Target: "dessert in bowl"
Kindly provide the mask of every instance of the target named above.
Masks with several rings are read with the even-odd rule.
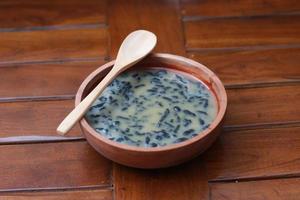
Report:
[[[151,54],[143,60],[121,74],[108,86],[93,104],[80,123],[83,132],[87,140],[99,153],[116,162],[129,166],[141,168],[155,168],[166,167],[182,163],[198,155],[208,148],[218,136],[227,105],[227,96],[223,85],[216,75],[207,68],[201,64],[183,57],[167,54]],[[77,105],[109,71],[113,65],[113,61],[102,66],[87,77],[78,90],[75,101]]]

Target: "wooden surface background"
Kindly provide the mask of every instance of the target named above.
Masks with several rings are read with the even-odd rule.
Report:
[[[97,0],[0,0],[0,199],[15,200],[59,199],[120,200],[150,200],[157,199],[170,200],[273,199],[295,200],[300,198],[300,22],[300,1],[296,0],[201,0],[197,1],[191,0],[115,0],[111,1]],[[205,153],[192,161],[176,167],[160,170],[141,170],[125,167],[111,162],[95,152],[83,138],[78,127],[74,128],[68,138],[56,136],[55,130],[58,124],[74,105],[74,95],[82,80],[100,65],[114,58],[121,42],[126,35],[136,29],[145,29],[155,32],[158,37],[158,45],[154,51],[177,54],[192,58],[208,66],[221,78],[227,89],[229,100],[228,111],[223,132],[214,145]]]

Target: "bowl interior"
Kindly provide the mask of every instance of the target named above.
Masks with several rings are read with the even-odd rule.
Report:
[[[152,68],[163,68],[168,70],[174,70],[178,73],[183,73],[192,76],[205,84],[213,93],[216,99],[218,108],[217,116],[208,129],[204,130],[202,133],[195,137],[180,143],[168,145],[166,147],[162,147],[150,148],[159,150],[161,148],[167,148],[168,146],[179,145],[183,145],[188,143],[192,140],[199,140],[213,130],[221,121],[225,113],[227,102],[227,98],[225,90],[223,85],[217,76],[211,71],[207,68],[201,64],[191,60],[183,57],[166,54],[152,54],[147,57],[132,67],[127,70],[140,70]],[[82,84],[76,96],[76,104],[78,104],[104,77],[110,70],[113,66],[113,62],[111,62],[106,64],[99,68],[90,75]],[[99,135],[100,140],[102,137],[87,123],[85,119],[83,119],[82,126],[89,126],[88,129],[93,131],[93,134]],[[118,142],[111,141],[105,138],[108,143],[116,143]],[[141,149],[144,147],[135,147]],[[122,146],[125,144],[117,144]]]

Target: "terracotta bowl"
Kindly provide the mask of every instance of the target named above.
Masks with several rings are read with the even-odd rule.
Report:
[[[93,147],[97,151],[107,158],[121,164],[138,168],[161,168],[176,165],[191,159],[197,156],[207,149],[216,139],[220,131],[227,104],[227,96],[223,85],[217,76],[205,66],[197,62],[183,57],[167,54],[151,54],[132,68],[139,69],[155,67],[177,70],[178,73],[183,72],[187,73],[202,81],[212,90],[216,97],[218,104],[218,113],[215,119],[208,128],[198,135],[181,143],[173,144],[162,147],[149,148],[132,146],[112,141],[96,132],[88,123],[84,117],[80,122],[80,125],[86,139]],[[115,61],[112,61],[100,67],[88,76],[81,85],[76,95],[75,104],[78,105],[83,98],[95,87],[109,71],[112,67]]]

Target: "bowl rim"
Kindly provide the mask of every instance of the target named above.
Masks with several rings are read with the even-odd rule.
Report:
[[[120,143],[110,140],[97,132],[92,128],[84,117],[80,121],[80,125],[87,131],[83,131],[84,135],[88,133],[95,137],[97,139],[109,145],[122,150],[140,152],[160,152],[172,150],[182,148],[190,145],[194,143],[199,141],[207,136],[221,123],[226,111],[227,105],[227,96],[224,85],[218,77],[209,69],[204,65],[188,58],[176,55],[164,53],[150,53],[147,57],[159,58],[163,58],[175,61],[179,61],[181,63],[185,63],[190,65],[195,66],[208,74],[210,78],[210,82],[214,82],[218,87],[220,91],[220,95],[223,99],[217,99],[219,109],[218,113],[216,117],[209,127],[196,136],[185,141],[174,144],[170,144],[162,147],[138,147]],[[104,64],[99,67],[86,77],[80,86],[76,94],[75,101],[75,106],[79,104],[82,98],[83,92],[88,84],[92,80],[100,73],[104,70],[109,68],[114,65],[115,60],[113,60]]]

